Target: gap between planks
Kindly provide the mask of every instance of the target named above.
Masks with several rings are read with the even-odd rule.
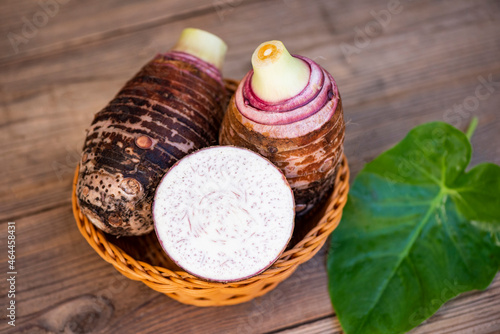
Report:
[[[5,66],[10,66],[41,57],[52,56],[65,52],[81,48],[98,41],[103,41],[118,37],[159,27],[172,23],[193,18],[200,16],[209,14],[216,10],[213,3],[210,5],[199,8],[183,13],[179,13],[167,16],[156,18],[152,20],[110,30],[99,32],[84,36],[72,38],[66,41],[58,42],[28,50],[24,52],[18,57],[11,55],[0,57],[0,67]],[[239,5],[243,7],[254,3],[264,2],[264,0],[256,0],[254,1],[243,1]]]

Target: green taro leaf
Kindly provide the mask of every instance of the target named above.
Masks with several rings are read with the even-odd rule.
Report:
[[[443,303],[463,292],[475,289],[485,289],[491,282],[500,266],[500,167],[493,164],[481,164],[466,172],[471,156],[471,146],[465,134],[446,123],[434,122],[416,127],[398,144],[365,166],[355,180],[339,226],[332,235],[328,260],[329,292],[340,323],[347,334],[360,333],[403,333],[418,325],[433,314]]]

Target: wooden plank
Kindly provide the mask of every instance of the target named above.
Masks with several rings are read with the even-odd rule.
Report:
[[[254,46],[269,36],[269,31],[279,31],[283,24],[290,24],[302,15],[301,27],[279,32],[277,37],[287,41],[290,49],[316,59],[334,74],[341,90],[348,122],[346,149],[354,172],[358,171],[362,165],[403,137],[408,130],[416,124],[432,120],[447,120],[445,112],[456,104],[462,104],[467,96],[473,96],[480,77],[487,78],[491,74],[495,81],[499,80],[500,66],[498,58],[499,44],[492,43],[497,37],[498,21],[490,22],[487,27],[482,27],[481,15],[473,14],[488,9],[490,2],[483,2],[469,15],[463,14],[471,5],[467,2],[461,2],[451,9],[448,16],[440,13],[430,17],[418,30],[404,29],[403,14],[407,13],[413,23],[412,8],[394,18],[389,31],[375,38],[371,47],[364,50],[348,65],[339,48],[331,46],[352,38],[352,31],[345,31],[340,35],[333,35],[324,25],[317,25],[325,10],[334,12],[336,8],[309,5],[299,2],[271,2],[264,12],[261,4],[249,4],[242,10],[238,7],[227,13],[221,23],[219,16],[213,12],[199,17],[118,36],[50,55],[41,55],[37,58],[27,57],[1,67],[3,74],[0,78],[2,118],[0,122],[0,154],[6,167],[2,170],[0,198],[2,218],[15,217],[69,202],[69,193],[72,171],[78,159],[84,133],[95,112],[102,108],[126,80],[131,76],[156,52],[172,44],[183,27],[199,22],[207,29],[224,36],[230,46],[225,72],[228,77],[240,78],[248,69],[248,63],[241,60],[250,55]],[[496,107],[499,97],[497,87],[489,98],[481,102],[476,113],[481,119],[480,127],[473,141],[478,148],[474,161],[499,161],[498,148],[488,144],[500,135],[495,131]],[[249,22],[256,16],[270,24],[256,26],[252,35],[242,39],[244,29],[239,22]],[[352,25],[362,25],[370,17],[369,10],[361,11],[348,7],[347,13],[353,17]],[[435,31],[432,42],[423,37],[426,31]],[[483,30],[477,35],[471,22],[477,22]],[[460,127],[464,128],[470,116],[460,118]],[[378,1],[372,8],[384,8],[386,2]],[[431,77],[439,68],[443,68],[437,76]],[[276,12],[281,20],[272,20]],[[311,31],[316,31],[312,38],[308,37]],[[400,44],[405,40],[416,42]],[[459,21],[461,12],[464,25]]]
[[[367,162],[399,140],[416,124],[433,120],[446,120],[464,129],[472,115],[480,116],[480,123],[472,142],[475,149],[472,162],[492,161],[500,165],[500,147],[491,143],[500,142],[498,110],[500,85],[492,84],[489,97],[481,100],[472,112],[452,110],[473,100],[482,78],[500,82],[500,37],[500,3],[496,1],[400,1],[403,8],[384,29],[374,33],[368,44],[347,60],[340,47],[342,43],[354,45],[357,30],[375,22],[373,13],[387,9],[388,1],[303,1],[293,0],[257,2],[237,0],[204,3],[196,0],[166,2],[155,0],[144,2],[68,2],[19,53],[14,55],[6,35],[10,31],[19,31],[22,16],[32,16],[38,9],[36,2],[8,0],[0,3],[0,74],[0,217],[3,228],[8,218],[16,221],[18,229],[18,303],[19,327],[8,332],[37,333],[53,332],[152,333],[175,331],[186,333],[251,333],[260,332],[313,333],[336,332],[340,331],[328,298],[324,250],[268,295],[245,304],[219,308],[198,308],[180,304],[120,275],[97,256],[78,233],[69,208],[72,173],[78,159],[84,133],[93,116],[148,59],[172,45],[183,28],[190,26],[204,28],[224,38],[230,47],[224,72],[227,77],[240,78],[249,68],[249,58],[254,48],[265,39],[282,39],[292,53],[300,53],[316,60],[333,74],[339,85],[348,122],[346,148],[353,176]],[[447,304],[425,324],[416,329],[414,333],[489,333],[498,330],[499,277],[487,291],[470,293]],[[0,325],[1,332],[9,328],[4,320]],[[7,237],[2,228],[0,239]]]
[[[274,330],[283,325],[313,320],[318,316],[324,316],[332,313],[328,297],[324,263],[325,257],[324,251],[298,269],[290,278],[264,297],[240,305],[225,307],[202,308],[181,304],[151,289],[139,282],[132,281],[119,274],[114,268],[99,257],[80,234],[74,221],[70,208],[62,207],[16,220],[16,265],[18,273],[16,277],[16,294],[17,316],[16,329],[9,332],[23,333],[46,332],[63,332],[71,328],[84,328],[90,332],[117,333],[163,333],[173,331],[184,333],[231,333],[236,329],[242,333],[264,332]],[[0,324],[0,332],[7,330],[10,326],[3,320]],[[6,239],[6,229],[2,229],[0,236]],[[5,260],[0,268],[5,271]]]
[[[130,47],[130,35],[99,43],[92,48],[82,48],[75,51],[30,61],[26,60],[22,61],[22,66],[4,67],[6,75],[2,78],[6,82],[3,86],[5,101],[4,108],[9,117],[5,120],[11,132],[4,132],[10,143],[5,147],[8,153],[19,156],[19,160],[6,159],[7,170],[18,176],[14,179],[7,175],[1,179],[10,182],[4,195],[6,208],[5,213],[20,212],[19,206],[29,211],[52,206],[56,203],[66,200],[70,182],[64,183],[60,176],[65,176],[67,181],[77,160],[83,136],[83,130],[88,126],[94,112],[100,109],[129,77],[156,52],[173,43],[177,34],[187,23],[174,25],[175,35],[168,31],[164,27],[141,33],[134,37],[138,49],[127,52],[119,49]],[[44,198],[28,192],[33,189],[33,181],[37,182],[37,188],[45,187],[58,191],[58,197],[45,196]],[[210,32],[220,25],[220,17],[213,13],[205,17],[211,26]],[[44,135],[38,136],[30,130],[34,127],[39,128],[39,119],[45,119]],[[260,11],[260,7],[255,5],[246,16],[251,17]],[[240,11],[239,7],[225,14],[227,19]],[[157,36],[153,46],[149,45],[148,36]],[[73,68],[73,74],[63,70],[66,66]],[[52,86],[47,87],[42,83],[50,81]],[[60,124],[66,120],[76,124]],[[28,156],[34,164],[26,164]],[[65,139],[55,141],[54,135]],[[16,145],[26,145],[22,149]],[[247,55],[252,53],[248,48]],[[239,67],[242,61],[237,60]],[[25,155],[17,154],[25,151]],[[261,41],[255,40],[255,45]],[[124,54],[131,56],[123,58]],[[241,18],[235,17],[236,22]],[[239,76],[243,75],[245,68]],[[10,71],[11,77],[6,73]]]
[[[206,2],[198,0],[176,0],[172,1],[150,0],[138,2],[117,0],[105,1],[92,0],[83,2],[66,0],[43,0],[35,2],[26,0],[3,1],[0,5],[0,31],[6,32],[0,40],[0,59],[9,59],[21,56],[31,55],[50,50],[62,50],[66,47],[98,40],[107,37],[121,34],[184,19],[204,13],[224,11],[228,5],[222,2]]]
[[[21,100],[14,104],[10,104],[7,110],[7,117],[13,116],[3,128],[0,135],[5,144],[1,147],[2,161],[1,195],[2,209],[0,214],[3,218],[25,214],[63,203],[69,204],[71,182],[71,178],[79,158],[85,129],[90,123],[93,116],[93,112],[87,112],[87,108],[98,110],[104,106],[105,102],[91,96],[100,96],[106,91],[109,97],[114,94],[115,87],[105,82],[88,85],[83,90],[81,85],[71,85],[69,89],[62,89],[35,96],[29,99]],[[26,113],[20,119],[15,119],[23,110],[29,110],[32,114]]]
[[[409,332],[409,334],[432,334],[436,333],[447,334],[490,333],[500,333],[500,275],[498,275],[490,286],[484,291],[469,292],[454,299],[442,306],[438,312],[418,327]],[[336,316],[330,317],[288,329],[272,333],[287,334],[321,334],[325,333],[338,334],[342,333],[342,329]]]
[[[321,334],[325,333],[334,334],[342,334],[343,332],[339,322],[335,317],[327,317],[329,318],[319,320],[311,323],[309,323],[288,329],[283,330],[274,332],[273,334],[279,333],[282,334]]]
[[[92,114],[80,110],[78,101],[87,100],[85,96],[75,95],[74,107],[58,104],[51,110],[55,114],[36,117],[9,127],[0,136],[5,141],[10,140],[12,147],[2,146],[1,153],[5,160],[2,165],[6,167],[2,170],[0,197],[2,209],[0,215],[4,219],[15,217],[63,203],[69,204],[69,195],[72,174],[79,158],[80,147],[84,134],[83,130],[90,122]],[[473,93],[477,84],[472,77],[471,82],[462,86],[443,89],[431,99],[423,93],[416,94],[409,100],[399,101],[395,99],[387,104],[370,105],[357,108],[348,113],[347,139],[345,147],[354,174],[367,162],[402,138],[414,124],[439,119],[443,114],[430,112],[422,112],[422,110],[444,110],[453,106],[442,100],[442,96],[448,96],[453,103],[462,103],[463,97]],[[500,94],[495,94],[480,106],[485,109],[479,112],[481,121],[472,143],[476,149],[473,158],[474,163],[485,161],[499,162],[498,147],[489,143],[499,138],[495,107],[500,101]],[[110,97],[113,93],[107,84],[71,85],[68,91],[57,92],[69,96],[83,86],[89,92],[95,91],[96,96],[108,90]],[[395,113],[399,110],[405,110],[407,117],[402,119],[396,124],[382,118],[389,112]],[[105,104],[94,98],[82,103],[86,108],[93,103],[95,111]],[[37,127],[43,129],[43,134],[29,130]],[[372,127],[378,115],[380,119],[377,128]],[[461,128],[467,126],[465,118]],[[425,99],[425,104],[418,105]]]
[[[63,207],[16,220],[16,264],[18,273],[16,280],[17,325],[15,330],[8,331],[9,327],[5,321],[0,322],[0,331],[23,333],[44,332],[62,332],[66,329],[82,328],[90,332],[121,333],[154,333],[170,331],[185,333],[326,333],[335,333],[340,330],[329,301],[325,263],[325,248],[311,260],[302,266],[288,279],[268,294],[246,303],[228,307],[200,308],[181,304],[150,289],[141,283],[132,281],[121,275],[94,252],[79,233],[69,208]],[[487,290],[468,293],[448,303],[433,317],[411,333],[489,333],[500,328],[500,275]],[[2,238],[6,237],[5,228],[1,233]]]

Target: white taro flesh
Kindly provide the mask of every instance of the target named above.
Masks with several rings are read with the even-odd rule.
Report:
[[[266,159],[250,150],[229,146],[213,146],[193,153],[181,159],[167,172],[157,188],[153,204],[153,216],[156,233],[164,250],[174,262],[189,273],[206,280],[224,282],[242,280],[260,273],[272,265],[285,249],[292,235],[294,226],[294,200],[292,191],[282,172]]]

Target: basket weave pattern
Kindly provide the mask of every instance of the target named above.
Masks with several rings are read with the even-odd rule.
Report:
[[[136,260],[111,242],[109,236],[96,228],[83,214],[77,204],[76,191],[76,184],[78,173],[78,168],[73,182],[72,203],[74,216],[78,227],[81,233],[94,250],[107,262],[111,264],[123,275],[133,280],[141,281],[149,287],[183,303],[199,306],[211,306],[230,305],[245,302],[267,293],[292,274],[298,266],[312,258],[321,248],[330,234],[337,226],[340,221],[343,208],[346,202],[349,185],[349,170],[346,158],[344,157],[339,167],[334,189],[323,209],[325,213],[314,227],[292,248],[284,252],[272,266],[262,273],[253,277],[241,281],[229,283],[217,283],[204,281],[183,271],[173,270],[163,267]]]
[[[315,217],[311,228],[300,241],[284,252],[272,266],[260,274],[241,281],[228,283],[220,283],[204,281],[182,270],[155,265],[136,259],[114,244],[114,237],[108,235],[96,228],[81,211],[77,203],[76,188],[78,173],[77,167],[73,182],[72,201],[73,212],[79,231],[96,252],[107,262],[111,264],[122,274],[132,280],[141,281],[149,287],[183,303],[199,306],[214,306],[231,305],[245,302],[269,292],[294,272],[298,266],[312,258],[322,247],[330,234],[337,226],[340,221],[343,209],[347,200],[349,185],[349,169],[346,157],[344,155],[338,167],[334,188],[326,202]],[[236,89],[238,82],[226,79],[226,87],[230,92]],[[157,247],[150,253],[162,254],[161,245],[152,243],[149,247]]]

